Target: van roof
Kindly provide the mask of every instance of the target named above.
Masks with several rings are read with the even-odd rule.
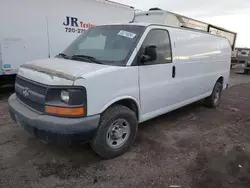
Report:
[[[209,34],[211,33],[206,33],[208,32],[204,31],[197,29],[187,28],[172,26],[165,24],[154,23],[146,22],[138,22],[132,21],[134,22],[126,23],[116,23],[106,24],[102,24],[103,26],[108,25],[129,25],[142,26],[146,27],[151,26],[155,26],[168,27],[180,29],[194,31],[205,33]],[[99,26],[101,26],[100,24]]]
[[[200,29],[187,28],[172,26],[165,24],[154,23],[146,22],[133,22],[135,21],[128,23],[116,23],[106,24],[102,24],[103,26],[108,25],[129,25],[142,26],[146,27],[151,26],[155,26],[168,27],[180,29],[193,31],[205,33],[210,34],[212,34],[205,31],[199,30]],[[99,26],[101,26],[100,24]]]
[[[132,22],[130,23],[117,23],[107,24],[103,24],[103,26],[108,25],[129,25],[142,26],[146,27],[151,26],[159,26],[169,28],[174,28],[178,29],[183,30],[191,31],[205,34],[215,36],[220,38],[224,38],[228,40],[226,37],[221,36],[207,32],[202,30],[189,28],[178,27],[165,25],[163,24],[156,23],[138,22]],[[100,24],[99,26],[101,26]]]
[[[144,26],[146,27],[152,25],[156,25],[163,26],[159,24],[158,24],[142,22],[132,22],[128,23],[116,23],[106,24],[102,24],[103,26],[108,25],[129,25]],[[165,26],[167,27],[167,25],[162,25]],[[99,26],[101,26],[100,24]]]

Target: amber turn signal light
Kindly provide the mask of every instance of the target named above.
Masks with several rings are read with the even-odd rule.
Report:
[[[52,106],[45,106],[45,112],[49,114],[64,116],[80,116],[84,115],[84,108],[80,107],[76,108],[58,107]]]

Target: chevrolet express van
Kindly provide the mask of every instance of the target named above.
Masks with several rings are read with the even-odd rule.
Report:
[[[206,107],[214,108],[218,106],[222,92],[227,87],[230,69],[231,47],[227,39],[204,32],[194,30],[147,23],[130,23],[98,26],[91,28],[85,33],[81,35],[63,52],[59,54],[54,58],[37,60],[22,65],[17,76],[15,86],[15,93],[9,99],[11,117],[27,131],[42,140],[49,142],[61,142],[75,140],[88,141],[95,152],[105,159],[117,157],[127,151],[135,140],[139,123],[146,121],[199,100],[204,99]]]

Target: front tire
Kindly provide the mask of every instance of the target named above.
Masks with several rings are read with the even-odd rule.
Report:
[[[215,108],[219,105],[222,92],[223,87],[221,83],[219,82],[217,82],[214,87],[213,91],[211,95],[205,99],[205,106],[206,106],[210,108]]]
[[[91,146],[94,151],[104,159],[109,159],[117,157],[121,155],[127,151],[131,147],[134,142],[137,133],[138,125],[137,118],[134,112],[128,108],[124,106],[120,105],[116,105],[109,108],[105,111],[101,117],[98,130],[95,137],[91,142]]]

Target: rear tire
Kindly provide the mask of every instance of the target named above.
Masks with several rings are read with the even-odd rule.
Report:
[[[249,69],[244,69],[244,74],[248,74],[249,73]]]
[[[221,83],[219,82],[218,81],[215,85],[212,93],[209,97],[205,98],[205,106],[207,106],[209,108],[215,108],[219,105],[222,92],[223,87]]]
[[[121,155],[127,151],[133,144],[136,137],[138,126],[137,118],[134,112],[130,109],[124,106],[120,105],[116,105],[109,108],[105,111],[101,117],[98,130],[94,139],[92,140],[91,145],[92,149],[100,156],[105,159],[109,159],[117,157]]]

